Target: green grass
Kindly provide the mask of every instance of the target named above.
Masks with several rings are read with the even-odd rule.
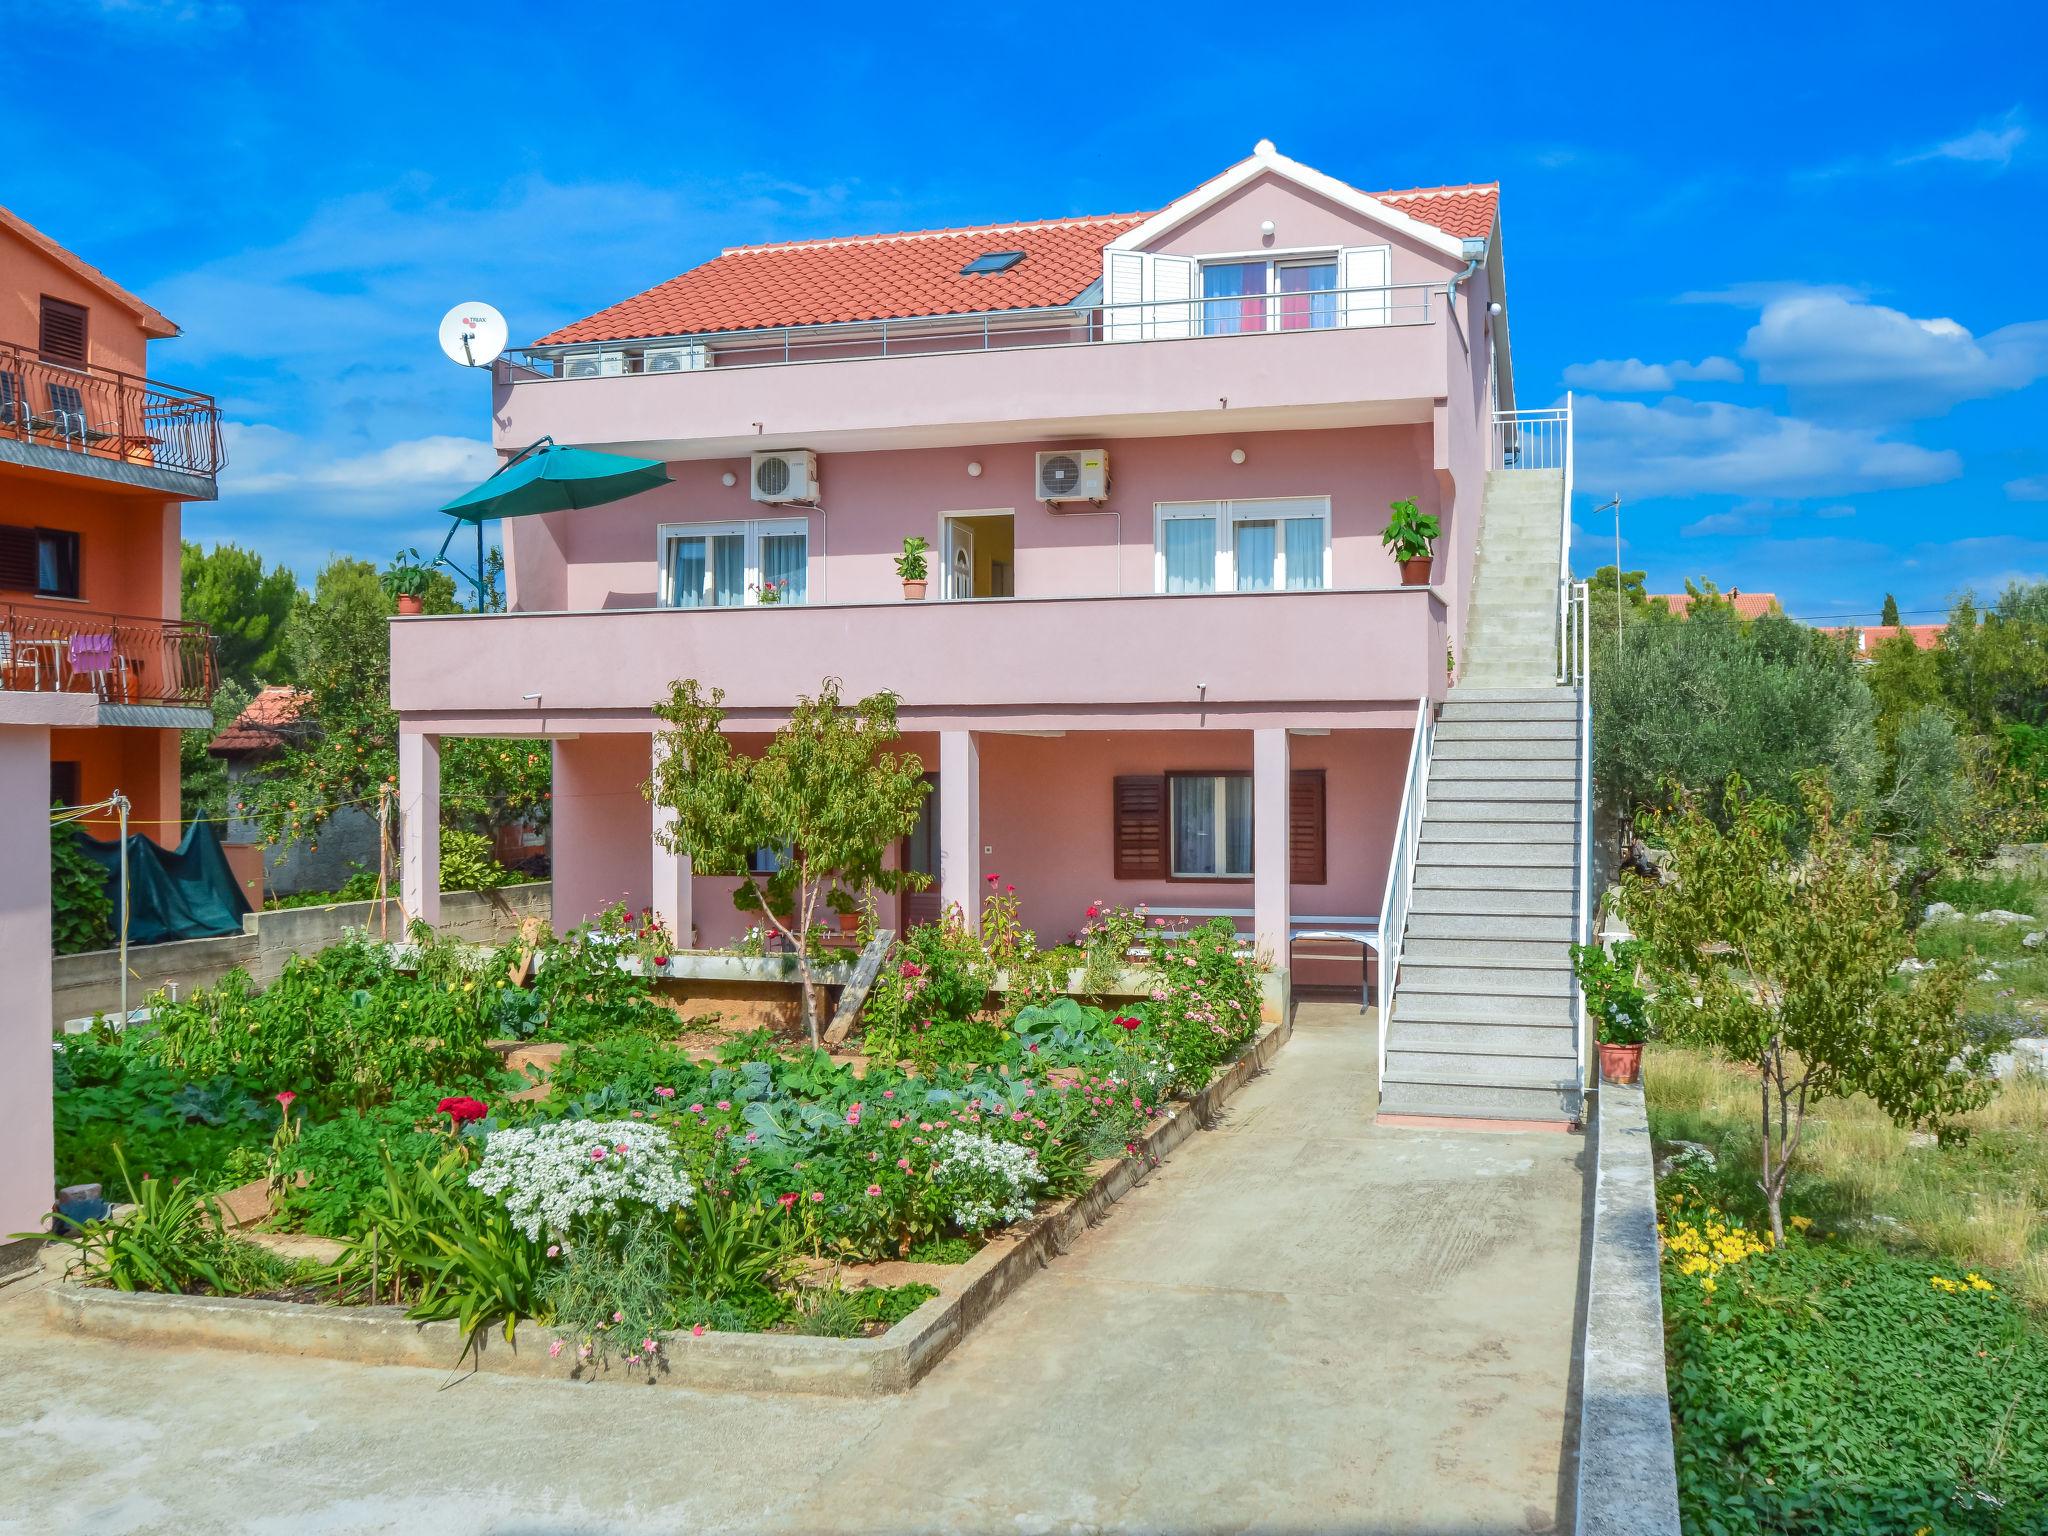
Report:
[[[1964,913],[2000,909],[2040,914],[2042,910],[2043,882],[2038,873],[1995,871],[1984,871],[1970,875],[1950,877],[1936,882],[1927,891],[1927,903],[1944,902]]]
[[[1963,960],[1969,962],[1973,979],[1966,993],[1965,1007],[1972,1012],[2006,1020],[2021,1034],[2048,1035],[2048,945],[2028,950],[2023,942],[2027,932],[2039,931],[2043,914],[2048,912],[2048,875],[2038,869],[2014,873],[1988,871],[1938,882],[1929,892],[1929,902],[1944,901],[1966,914],[1999,909],[2035,914],[2035,924],[1978,922],[1959,917],[1925,924],[1916,931],[1916,954],[1923,960]]]

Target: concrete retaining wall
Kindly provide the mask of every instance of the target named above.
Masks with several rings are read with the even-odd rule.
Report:
[[[995,1238],[945,1280],[939,1293],[879,1338],[837,1339],[775,1334],[665,1334],[657,1384],[698,1388],[868,1397],[906,1390],[933,1367],[1009,1294],[1071,1244],[1172,1150],[1213,1120],[1223,1105],[1271,1060],[1291,1032],[1291,1022],[1270,1025],[1198,1096],[1152,1127],[1138,1155],[1104,1160],[1086,1192]],[[397,1306],[341,1308],[247,1299],[132,1293],[58,1283],[45,1291],[50,1316],[58,1325],[100,1336],[156,1345],[192,1345],[336,1359],[365,1364],[453,1368],[461,1355],[461,1331],[454,1322],[412,1323]],[[472,1364],[482,1372],[561,1379],[568,1374],[568,1361],[548,1358],[552,1329],[525,1325],[509,1346],[497,1330],[479,1337]],[[607,1379],[635,1383],[638,1376],[621,1370]]]
[[[246,969],[260,986],[274,980],[292,954],[314,952],[337,942],[348,928],[377,930],[387,919],[392,938],[402,937],[403,923],[396,901],[347,903],[248,913],[242,934],[129,948],[129,1005],[139,1008],[150,993],[175,985],[179,996],[212,984],[235,967]],[[458,937],[495,944],[511,939],[526,916],[549,920],[551,886],[545,881],[480,892],[443,893],[441,931]],[[116,1014],[120,1005],[119,951],[104,950],[56,957],[53,962],[53,1028],[100,1013]]]
[[[1680,1529],[1664,1345],[1656,1227],[1653,1153],[1641,1087],[1602,1084],[1598,1093],[1596,1186],[1589,1238],[1588,1295],[1583,1340],[1576,1525],[1577,1536],[1679,1536]]]

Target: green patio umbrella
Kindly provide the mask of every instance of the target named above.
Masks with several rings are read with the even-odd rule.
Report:
[[[666,467],[658,461],[556,444],[546,436],[517,453],[485,481],[447,503],[441,510],[455,519],[436,559],[469,580],[482,598],[484,557],[483,526],[484,521],[596,506],[628,497],[671,480]],[[472,576],[446,559],[447,548],[463,522],[475,523],[477,533],[477,573]]]

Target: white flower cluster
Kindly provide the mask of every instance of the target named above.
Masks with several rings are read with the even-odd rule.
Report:
[[[973,1233],[1030,1216],[1035,1208],[1034,1188],[1046,1182],[1034,1150],[1021,1144],[1001,1142],[991,1136],[955,1129],[940,1144],[930,1175],[954,1202],[953,1219],[963,1231]]]
[[[689,1205],[695,1193],[691,1181],[679,1164],[667,1131],[641,1122],[577,1120],[533,1128],[497,1130],[489,1135],[482,1164],[468,1177],[470,1186],[502,1199],[509,1213],[531,1240],[539,1240],[543,1227],[557,1236],[565,1235],[576,1220],[594,1213],[616,1213],[624,1201],[664,1211]]]

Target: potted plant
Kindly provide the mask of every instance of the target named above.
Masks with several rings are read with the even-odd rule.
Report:
[[[769,579],[761,581],[756,589],[756,599],[758,605],[778,605],[783,602],[784,595],[790,584],[788,580],[779,581]]]
[[[381,574],[380,581],[387,595],[394,597],[399,615],[419,615],[423,610],[423,597],[428,589],[431,567],[421,564],[418,549],[407,549],[399,552],[388,569]]]
[[[1583,991],[1587,1012],[1596,1027],[1602,1079],[1620,1086],[1639,1081],[1642,1048],[1648,1032],[1648,1002],[1636,972],[1634,940],[1617,943],[1611,953],[1599,946],[1572,945],[1572,962]]]
[[[926,557],[929,546],[924,537],[910,536],[904,539],[902,553],[895,560],[896,569],[903,584],[903,592],[906,600],[924,600],[928,575]]]
[[[1440,534],[1440,522],[1436,516],[1421,513],[1413,499],[1409,498],[1390,503],[1391,516],[1382,534],[1383,546],[1389,550],[1400,566],[1403,585],[1422,586],[1429,584],[1433,544]]]
[[[839,932],[849,935],[857,933],[861,925],[862,911],[858,898],[843,889],[835,889],[827,894],[825,899],[827,907],[837,915]]]

